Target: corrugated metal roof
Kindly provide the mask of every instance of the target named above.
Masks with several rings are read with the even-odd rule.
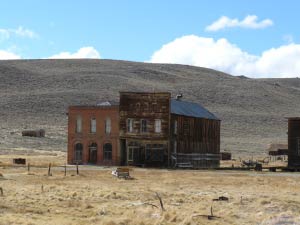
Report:
[[[179,115],[182,115],[192,117],[204,118],[208,119],[221,120],[202,106],[200,104],[184,101],[172,99],[171,102],[171,113]]]

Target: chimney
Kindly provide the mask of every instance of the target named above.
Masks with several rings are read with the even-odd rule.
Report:
[[[183,95],[184,94],[180,93],[176,95],[176,100],[180,101],[183,97]]]

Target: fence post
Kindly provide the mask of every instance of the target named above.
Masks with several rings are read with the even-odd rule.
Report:
[[[51,173],[51,163],[49,163],[48,172],[48,176],[49,176],[53,175]]]
[[[67,168],[65,163],[64,168],[64,175],[65,177],[67,173],[67,169],[65,168]]]
[[[28,169],[27,167],[28,170],[28,174],[30,171],[30,163],[28,163]]]
[[[78,176],[79,174],[79,170],[78,163],[76,163],[76,170]]]

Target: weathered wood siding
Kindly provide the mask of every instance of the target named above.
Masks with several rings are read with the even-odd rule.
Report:
[[[218,157],[220,153],[220,120],[216,120],[200,118],[190,117],[179,115],[171,114],[171,152],[173,153],[190,155],[191,159],[195,163],[194,167],[216,167],[219,165],[219,161]],[[177,133],[174,132],[174,126],[176,120],[177,122]]]
[[[120,92],[120,107],[119,105],[120,113],[120,137],[125,137],[145,139],[167,139],[169,135],[169,127],[170,105],[170,93],[146,93],[124,92]],[[161,133],[155,133],[154,127],[155,123],[155,119],[161,119]],[[127,119],[133,119],[133,132],[127,132]],[[141,120],[143,119],[147,120],[147,132],[141,132]]]
[[[120,123],[120,138],[125,144],[125,149],[122,148],[123,156],[126,157],[125,164],[130,165],[163,166],[167,166],[169,151],[169,132],[170,110],[170,93],[146,93],[124,92],[120,92],[120,103],[119,107]],[[161,120],[161,132],[155,132],[155,120]],[[147,120],[147,131],[142,133],[141,129],[141,120]],[[133,128],[130,133],[127,128],[128,119],[133,119]]]

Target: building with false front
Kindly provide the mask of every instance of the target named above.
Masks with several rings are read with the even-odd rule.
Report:
[[[120,127],[120,143],[121,161],[123,165],[164,166],[181,167],[204,168],[218,167],[220,159],[220,120],[214,115],[199,104],[194,103],[182,100],[182,96],[179,96],[175,99],[171,99],[171,94],[167,92],[144,93],[134,92],[120,92],[120,103],[119,107]]]

